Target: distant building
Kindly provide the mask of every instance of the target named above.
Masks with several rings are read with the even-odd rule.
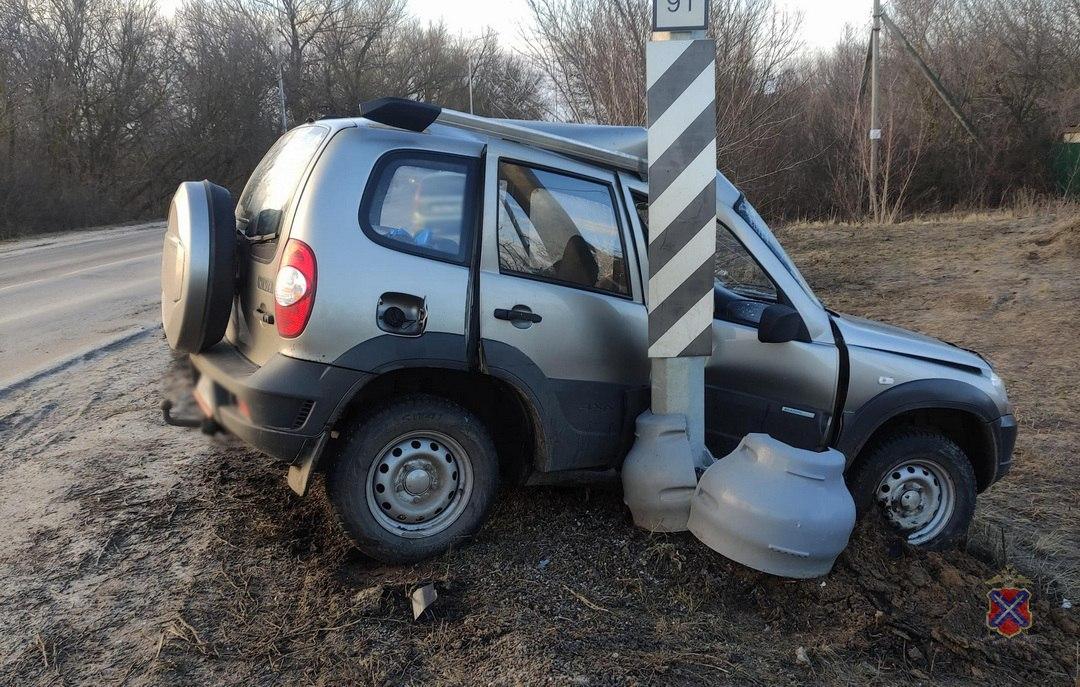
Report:
[[[1080,126],[1066,128],[1063,132],[1061,140],[1055,147],[1054,169],[1058,187],[1063,194],[1080,196]]]

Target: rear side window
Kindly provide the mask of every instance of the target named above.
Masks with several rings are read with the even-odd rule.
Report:
[[[299,184],[303,174],[328,132],[324,126],[309,126],[294,129],[283,136],[273,145],[253,172],[238,202],[237,213],[241,230],[250,237],[262,237],[275,236],[280,232],[282,217]]]
[[[500,269],[504,272],[625,296],[629,294],[624,246],[615,208],[612,188],[607,184],[510,163],[501,163],[499,167],[499,193],[498,236]]]
[[[384,158],[376,168],[361,207],[360,218],[363,229],[373,240],[396,250],[461,263],[465,262],[473,226],[472,203],[476,162],[470,158],[426,153],[406,153]]]

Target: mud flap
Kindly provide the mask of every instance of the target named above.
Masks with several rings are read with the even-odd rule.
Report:
[[[729,559],[767,573],[791,578],[811,578],[827,574],[847,544],[855,523],[856,512],[854,501],[844,482],[845,455],[834,449],[818,452],[794,448],[764,434],[747,435],[735,450],[706,470],[691,499],[688,528],[700,541]]]
[[[287,481],[290,488],[301,497],[306,495],[310,477],[318,466],[318,463],[330,435],[330,431],[326,431],[308,448],[306,448],[298,460],[288,468]]]

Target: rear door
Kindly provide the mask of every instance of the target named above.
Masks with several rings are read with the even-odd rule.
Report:
[[[614,466],[632,442],[634,419],[648,404],[647,318],[637,266],[637,254],[615,174],[516,144],[503,143],[489,146],[487,156],[484,228],[480,276],[480,314],[482,354],[487,371],[518,386],[540,409],[548,440],[541,467],[551,470]]]

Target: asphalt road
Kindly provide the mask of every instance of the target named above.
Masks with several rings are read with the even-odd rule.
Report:
[[[0,389],[159,325],[159,299],[160,258],[165,224],[152,224],[69,233],[0,243]]]

